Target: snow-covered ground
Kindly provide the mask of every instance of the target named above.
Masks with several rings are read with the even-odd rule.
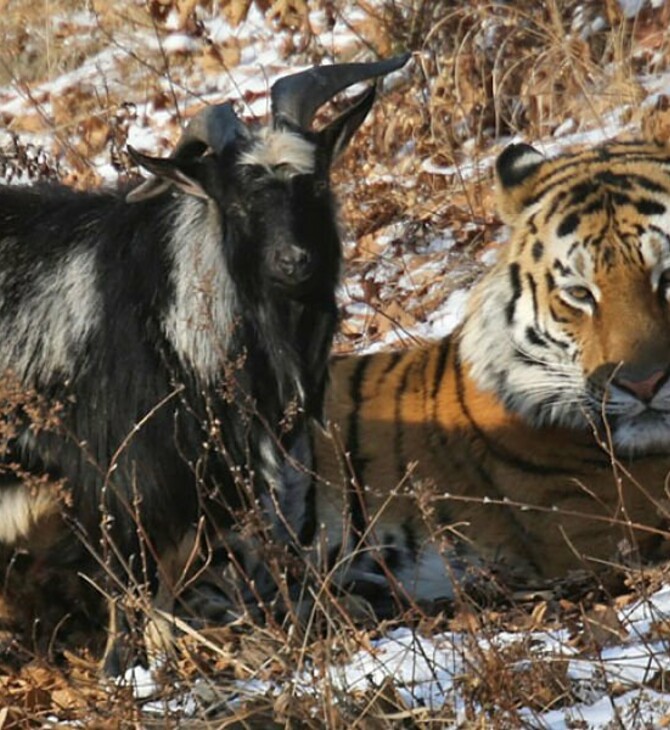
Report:
[[[532,726],[553,729],[575,727],[575,721],[585,721],[588,728],[626,727],[642,727],[670,714],[670,695],[639,687],[670,667],[667,639],[654,638],[654,628],[670,617],[670,589],[664,588],[649,598],[620,611],[618,615],[622,631],[628,635],[620,645],[602,649],[598,656],[574,656],[579,652],[570,646],[570,635],[566,629],[551,632],[537,631],[519,633],[503,632],[477,642],[478,651],[493,651],[518,642],[533,646],[531,654],[548,663],[568,659],[567,676],[575,693],[583,696],[584,702],[539,714],[526,709],[522,714]],[[361,651],[342,667],[334,667],[327,678],[328,683],[346,692],[378,687],[391,676],[408,708],[440,708],[447,702],[452,707],[455,726],[466,721],[467,715],[455,681],[475,667],[478,652],[473,646],[471,634],[452,633],[426,638],[408,629],[400,629],[375,642],[371,651]],[[319,679],[312,676],[307,682],[316,684]],[[519,661],[520,670],[527,660]]]
[[[186,716],[200,712],[198,697],[213,698],[231,708],[255,697],[289,692],[299,696],[344,698],[384,688],[390,680],[393,684],[399,706],[406,718],[426,712],[454,727],[466,725],[472,711],[483,712],[483,707],[474,707],[459,688],[469,673],[476,676],[482,671],[484,654],[506,651],[510,654],[517,643],[524,647],[524,658],[509,663],[504,670],[511,674],[529,669],[529,657],[538,662],[565,664],[566,690],[580,701],[542,712],[527,708],[517,709],[518,717],[530,727],[550,730],[665,727],[670,717],[670,693],[652,687],[665,685],[660,680],[670,669],[670,588],[664,588],[621,609],[607,623],[616,626],[619,642],[591,652],[577,648],[568,629],[517,631],[501,631],[477,638],[470,632],[456,631],[427,636],[415,629],[397,628],[372,641],[343,664],[334,664],[325,670],[308,665],[281,683],[257,679],[241,680],[213,695],[203,679],[191,690],[168,701],[149,700],[143,704],[143,710],[150,715],[179,711]],[[128,673],[123,681],[133,687],[140,702],[159,691],[150,670],[136,669]],[[496,719],[494,709],[490,719]]]

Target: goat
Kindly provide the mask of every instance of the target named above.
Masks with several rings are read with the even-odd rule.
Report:
[[[238,118],[230,102],[207,108],[192,119],[170,158],[154,158],[129,148],[130,158],[154,176],[126,194],[109,191],[79,192],[56,185],[0,188],[0,372],[21,388],[59,407],[57,425],[42,427],[30,421],[27,408],[15,408],[4,420],[12,423],[5,445],[0,493],[0,540],[6,544],[27,543],[67,504],[65,519],[109,572],[112,598],[133,584],[148,584],[155,593],[157,565],[204,516],[218,526],[235,524],[236,515],[258,500],[279,537],[301,532],[307,480],[286,476],[285,454],[297,453],[308,462],[306,422],[321,415],[329,351],[337,320],[335,293],[340,268],[341,250],[329,175],[332,160],[343,150],[370,110],[375,94],[374,85],[335,120],[316,133],[309,128],[317,109],[342,89],[400,68],[408,58],[404,56],[378,62],[317,67],[279,80],[272,86],[272,126],[252,127]],[[108,673],[119,673],[122,661],[116,609],[110,611],[110,639],[104,660]],[[20,476],[25,473],[65,480],[66,497],[41,480],[27,488]]]

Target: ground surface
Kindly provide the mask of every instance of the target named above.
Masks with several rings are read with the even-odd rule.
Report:
[[[670,86],[670,4],[656,1],[438,2],[427,0],[150,0],[146,2],[0,1],[0,146],[0,173],[12,184],[57,177],[75,186],[116,185],[135,174],[125,151],[126,143],[152,154],[169,153],[182,122],[205,103],[234,98],[247,118],[267,115],[269,86],[281,73],[315,63],[359,59],[413,50],[413,63],[384,84],[382,98],[335,172],[346,242],[346,271],[340,294],[343,322],[335,349],[345,351],[402,346],[447,334],[460,318],[470,283],[494,257],[505,235],[493,212],[491,167],[496,155],[510,141],[524,139],[550,155],[566,145],[592,142],[650,125],[667,135]],[[253,629],[244,624],[184,637],[179,660],[147,672],[136,672],[117,685],[100,684],[92,658],[81,652],[33,657],[29,641],[8,646],[0,671],[0,730],[22,727],[222,727],[234,723],[255,727],[457,727],[638,728],[670,726],[668,637],[670,633],[670,596],[662,567],[633,577],[625,594],[611,601],[599,593],[535,600],[494,610],[410,617],[399,624],[357,627],[342,611],[328,616],[318,641],[289,626]]]

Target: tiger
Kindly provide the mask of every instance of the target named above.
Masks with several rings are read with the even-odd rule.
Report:
[[[341,579],[384,596],[390,573],[413,600],[451,598],[472,565],[493,566],[524,584],[537,585],[585,570],[594,575],[666,556],[670,462],[670,149],[655,142],[611,140],[594,147],[568,150],[550,159],[525,142],[508,145],[495,162],[497,210],[509,233],[496,262],[472,288],[462,323],[449,336],[421,347],[333,358],[326,404],[327,429],[314,432],[314,542],[324,546],[325,559],[342,566]]]

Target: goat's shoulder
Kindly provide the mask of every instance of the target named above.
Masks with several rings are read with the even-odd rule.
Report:
[[[37,182],[33,184],[19,185],[0,185],[0,219],[10,218],[15,219],[27,216],[33,221],[37,217],[54,215],[59,211],[67,211],[68,215],[76,215],[78,211],[89,211],[123,202],[123,194],[108,188],[100,188],[92,190],[78,190],[59,182]]]

